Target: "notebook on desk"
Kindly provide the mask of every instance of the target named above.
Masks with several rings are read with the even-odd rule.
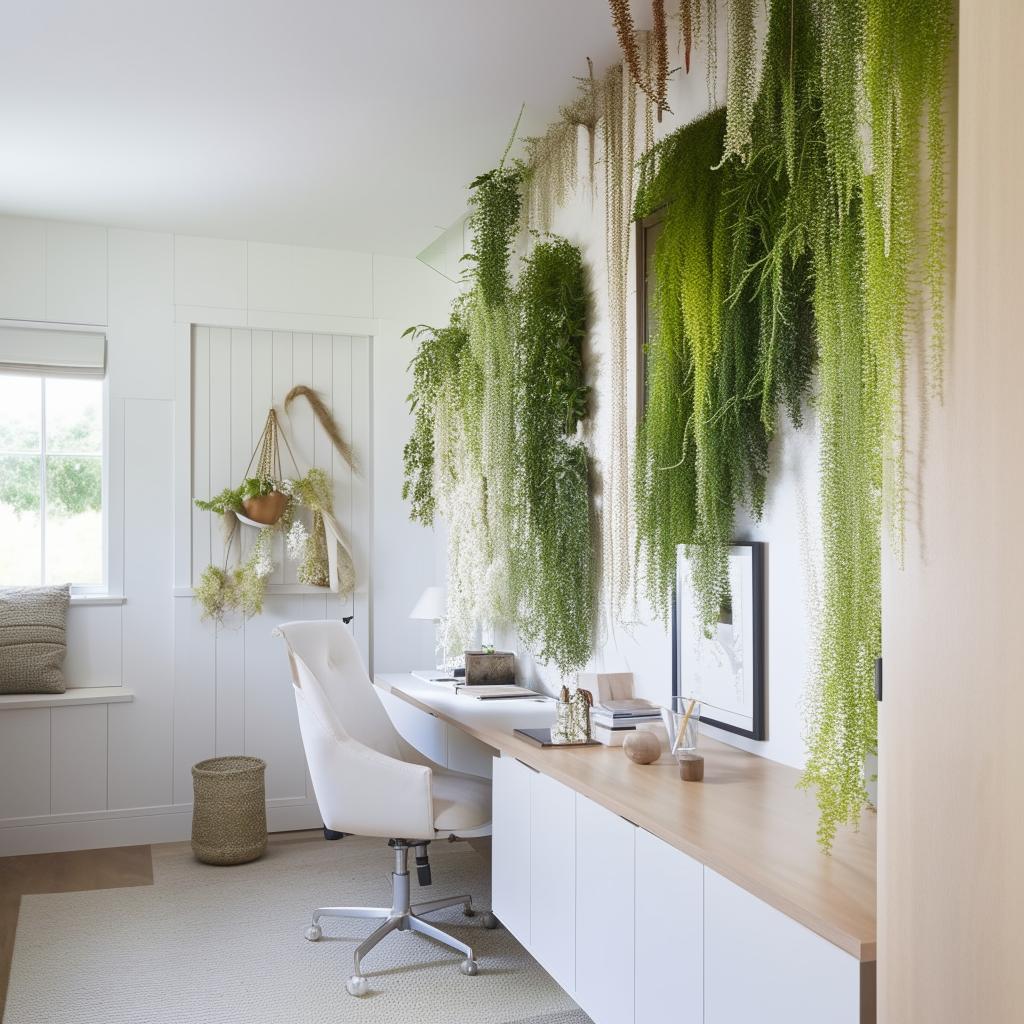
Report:
[[[460,695],[480,700],[529,699],[545,700],[549,699],[542,694],[519,685],[503,684],[478,684],[460,686],[457,691]]]

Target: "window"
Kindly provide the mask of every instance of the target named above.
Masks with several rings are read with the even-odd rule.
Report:
[[[39,376],[0,372],[0,585],[70,584],[95,589],[105,585],[103,510],[103,382],[100,377]]]
[[[658,237],[663,227],[664,211],[660,210],[636,223],[637,309],[637,412],[638,422],[643,418],[649,395],[649,347],[656,328],[654,301],[656,283],[654,273],[654,256]]]

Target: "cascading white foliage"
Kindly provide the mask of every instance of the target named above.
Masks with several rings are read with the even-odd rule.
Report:
[[[628,266],[635,187],[636,91],[623,64],[616,64],[604,78],[601,129],[604,152],[606,263],[609,327],[610,408],[609,442],[603,473],[602,527],[603,541],[603,582],[612,621],[623,620],[635,591],[634,562],[635,515],[633,505],[633,458],[628,429]]]

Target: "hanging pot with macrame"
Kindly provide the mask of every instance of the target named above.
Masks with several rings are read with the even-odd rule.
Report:
[[[252,525],[267,526],[276,525],[284,515],[289,502],[288,495],[278,488],[283,478],[281,466],[279,441],[281,434],[275,409],[270,408],[264,427],[246,470],[242,501],[244,516],[238,513],[239,519]],[[255,461],[257,470],[250,476]]]
[[[196,499],[197,508],[223,515],[226,527],[224,567],[212,565],[206,569],[194,591],[206,617],[220,621],[228,612],[238,610],[246,617],[260,613],[268,578],[273,572],[270,541],[273,532],[284,532],[288,557],[301,562],[296,575],[301,584],[326,587],[345,597],[353,592],[356,580],[352,553],[334,513],[333,486],[325,471],[315,467],[303,474],[276,412],[271,407],[240,487],[227,489],[208,501]],[[352,451],[326,406],[315,392],[304,386],[296,386],[285,396],[285,411],[296,398],[305,397],[340,455],[355,470]],[[228,566],[241,523],[260,531],[247,559],[232,570]],[[291,463],[292,475],[285,477],[281,460],[282,445]],[[310,529],[296,513],[303,507],[311,512]]]

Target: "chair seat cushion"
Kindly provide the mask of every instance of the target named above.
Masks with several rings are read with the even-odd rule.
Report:
[[[434,767],[432,775],[432,790],[435,828],[441,832],[455,832],[478,829],[491,821],[491,784],[487,779]]]

